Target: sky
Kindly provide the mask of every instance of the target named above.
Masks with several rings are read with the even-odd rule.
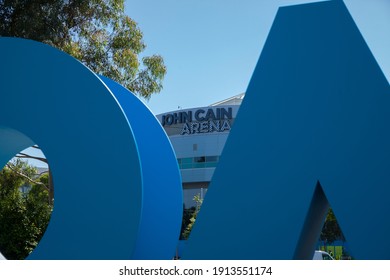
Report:
[[[137,22],[144,35],[144,41],[148,45],[143,55],[159,54],[163,56],[167,67],[167,73],[164,83],[164,89],[145,103],[155,115],[175,110],[205,106],[241,93],[245,92],[275,16],[279,7],[291,5],[315,2],[320,1],[294,0],[243,0],[239,1],[225,0],[166,0],[162,1],[148,0],[126,0],[125,13]],[[389,82],[390,80],[390,0],[343,0]],[[30,161],[36,166],[45,167],[40,161]],[[30,149],[28,153],[40,156],[37,152]]]
[[[144,40],[147,46],[143,55],[159,54],[163,56],[167,69],[167,74],[164,80],[163,89],[159,94],[154,94],[150,100],[145,102],[154,114],[158,114],[179,109],[205,106],[241,93],[245,92],[275,16],[279,7],[320,1],[294,0],[243,0],[239,1],[219,0],[166,0],[162,1],[146,0],[126,0],[125,5],[125,13],[137,22],[144,35]],[[386,77],[390,82],[390,0],[343,0]]]

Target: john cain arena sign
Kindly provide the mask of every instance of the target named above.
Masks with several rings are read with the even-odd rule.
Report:
[[[162,116],[162,126],[169,126],[179,124],[183,124],[180,135],[202,133],[220,132],[227,131],[231,129],[231,122],[233,118],[233,111],[231,106],[227,108],[220,108],[198,109],[195,111],[184,111],[172,113],[167,114]]]

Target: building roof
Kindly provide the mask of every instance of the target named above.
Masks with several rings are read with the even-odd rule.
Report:
[[[245,93],[241,93],[241,94],[236,95],[229,98],[225,99],[221,101],[219,101],[208,106],[215,106],[232,105],[241,105],[243,99],[245,95]]]

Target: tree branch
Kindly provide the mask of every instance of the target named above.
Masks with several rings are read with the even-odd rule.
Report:
[[[46,173],[50,173],[50,171],[48,170],[44,171],[41,171],[43,172],[36,174],[39,176],[40,176]]]
[[[48,162],[46,158],[33,156],[23,153],[19,153],[14,157],[20,158],[24,158],[35,159],[45,163],[48,164]]]
[[[44,187],[49,191],[48,185],[47,187],[44,183],[37,181],[36,181],[32,179],[28,176],[21,172],[15,169],[12,165],[13,164],[7,163],[6,166],[11,170],[17,174],[31,183],[43,186]]]

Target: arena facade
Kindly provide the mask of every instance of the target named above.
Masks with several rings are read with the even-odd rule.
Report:
[[[206,107],[202,107],[187,109],[182,109],[157,115],[157,117],[167,134],[175,151],[181,173],[183,185],[183,197],[185,208],[189,208],[197,204],[193,199],[196,194],[203,198],[207,191],[210,182],[221,155],[224,146],[231,129],[244,96],[244,94],[240,94],[230,98],[217,102]]]

